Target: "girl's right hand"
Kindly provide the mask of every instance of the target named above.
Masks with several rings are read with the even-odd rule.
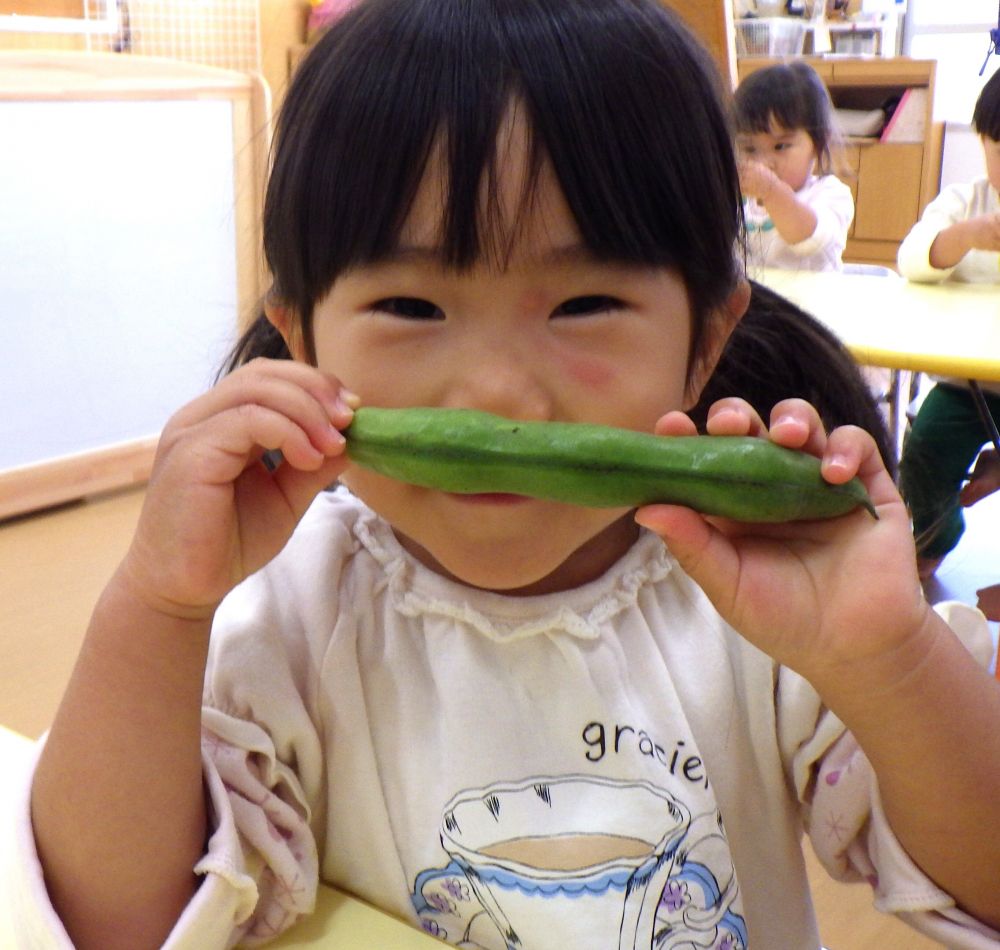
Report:
[[[970,219],[966,224],[970,249],[986,251],[1000,251],[1000,213],[995,212]]]
[[[243,579],[266,564],[281,550],[315,495],[335,481],[346,466],[345,439],[339,430],[350,424],[356,399],[335,379],[300,361],[258,359],[242,367],[177,412],[163,429],[135,536],[120,572],[133,594],[151,608],[178,618],[209,618],[222,598]],[[285,463],[271,473],[260,460],[265,450],[281,450]]]
[[[754,160],[746,160],[739,164],[738,169],[742,194],[754,199],[762,204],[766,204],[767,200],[779,181],[775,173],[762,163]]]

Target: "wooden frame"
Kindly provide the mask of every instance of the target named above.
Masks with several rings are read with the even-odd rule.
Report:
[[[700,39],[715,59],[721,75],[731,88],[736,88],[737,70],[734,17],[731,0],[660,0],[668,7],[674,10]]]

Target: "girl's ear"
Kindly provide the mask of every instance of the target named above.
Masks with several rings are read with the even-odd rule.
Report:
[[[288,349],[294,359],[298,361],[308,361],[300,322],[295,309],[269,294],[265,297],[264,310],[267,319],[283,338]]]
[[[751,294],[749,282],[745,279],[741,278],[724,303],[708,322],[698,352],[694,355],[685,391],[686,402],[685,409],[690,409],[697,403],[703,389],[714,371],[729,338],[747,309]]]

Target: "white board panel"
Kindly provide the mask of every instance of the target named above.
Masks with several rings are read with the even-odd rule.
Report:
[[[222,99],[118,101],[0,101],[0,317],[3,327],[2,371],[0,375],[0,471],[157,434],[171,412],[208,386],[237,330],[237,295],[232,102]]]

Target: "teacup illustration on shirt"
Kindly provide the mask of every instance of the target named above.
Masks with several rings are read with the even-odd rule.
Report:
[[[742,918],[731,908],[737,891],[734,874],[722,889],[710,870],[685,858],[691,846],[692,819],[688,807],[664,790],[643,781],[625,781],[572,775],[529,779],[459,793],[445,807],[439,837],[451,860],[445,868],[425,870],[417,877],[412,900],[426,930],[459,946],[489,950],[529,950],[555,946],[637,950],[686,945],[697,932],[700,945],[736,949],[747,945]]]

